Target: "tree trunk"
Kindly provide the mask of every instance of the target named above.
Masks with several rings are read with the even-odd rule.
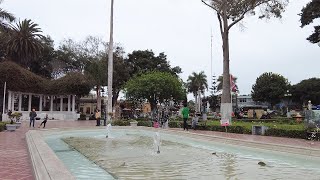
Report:
[[[219,23],[223,23],[223,30],[222,28],[221,33],[223,44],[223,90],[221,100],[221,111],[222,119],[227,120],[231,120],[232,107],[231,100],[230,83],[230,79],[229,60],[229,37],[228,20],[226,15],[225,12],[222,15],[222,22]]]
[[[114,107],[117,102],[117,100],[119,96],[120,90],[114,90],[113,92],[112,103],[112,107]]]
[[[96,89],[97,99],[97,108],[100,112],[101,110],[101,86],[99,85],[98,84]]]
[[[198,95],[198,91],[195,95],[195,111],[197,111],[198,105],[198,97],[197,93]]]
[[[113,111],[112,106],[112,96],[113,94],[112,90],[113,84],[113,14],[114,0],[111,0],[111,6],[110,23],[110,36],[108,54],[108,100],[107,111],[108,115],[107,117],[108,121],[110,121],[112,116]]]

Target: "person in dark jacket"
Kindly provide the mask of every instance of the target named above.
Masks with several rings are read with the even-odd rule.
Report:
[[[31,127],[31,123],[32,124],[34,128],[35,119],[37,116],[36,111],[35,113],[35,109],[31,109],[33,110],[29,113],[30,120],[30,124],[29,127]]]

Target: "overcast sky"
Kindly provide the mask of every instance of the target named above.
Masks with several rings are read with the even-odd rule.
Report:
[[[213,33],[213,74],[222,75],[222,55],[221,40],[216,17],[212,10],[202,4],[200,0],[115,0],[115,12],[114,39],[124,47],[127,53],[136,50],[152,49],[155,53],[165,52],[172,66],[180,66],[183,71],[181,76],[185,81],[192,72],[205,71],[210,84],[211,69],[210,46],[211,29]],[[238,83],[240,94],[249,94],[257,77],[265,72],[272,72],[281,74],[294,84],[311,77],[319,77],[320,61],[320,47],[310,43],[305,39],[313,30],[312,26],[300,29],[299,17],[302,7],[310,0],[294,0],[289,5],[282,19],[260,20],[255,16],[246,18],[243,22],[244,27],[234,26],[230,34],[230,65],[231,73],[238,77]],[[110,5],[110,0],[5,0],[1,6],[22,20],[26,18],[31,19],[41,27],[45,35],[49,35],[54,39],[56,47],[64,38],[71,38],[77,40],[83,40],[87,35],[99,36],[108,42]]]

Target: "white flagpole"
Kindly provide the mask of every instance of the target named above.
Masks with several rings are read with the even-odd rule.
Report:
[[[4,90],[3,103],[3,115],[5,112],[5,105],[6,91],[6,81],[4,84]]]

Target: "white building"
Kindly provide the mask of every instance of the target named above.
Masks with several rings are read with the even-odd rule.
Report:
[[[43,119],[47,113],[49,118],[49,119],[66,120],[77,120],[81,115],[77,114],[75,101],[76,97],[75,95],[50,95],[30,93],[16,92],[9,90],[6,95],[6,99],[4,102],[4,111],[5,111],[2,115],[2,120],[6,121],[8,118],[7,113],[9,109],[13,112],[22,112],[22,120],[29,120],[29,112],[33,109],[35,109],[37,114],[39,118]]]

